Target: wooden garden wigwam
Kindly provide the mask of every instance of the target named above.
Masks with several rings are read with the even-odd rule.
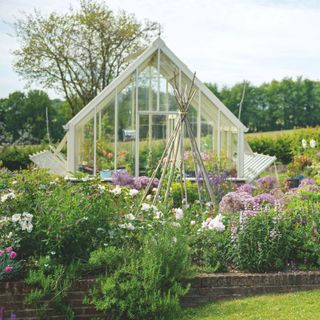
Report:
[[[156,168],[153,173],[145,190],[141,202],[142,203],[148,194],[153,183],[161,167],[163,167],[157,190],[152,203],[154,206],[160,200],[160,193],[164,187],[165,188],[164,199],[165,204],[170,196],[170,191],[171,185],[177,170],[182,192],[182,206],[184,207],[188,205],[185,168],[184,145],[184,138],[185,134],[190,140],[192,159],[194,166],[200,204],[202,205],[202,190],[204,187],[212,203],[214,202],[214,194],[209,180],[208,173],[203,162],[195,136],[194,136],[190,122],[187,116],[190,104],[197,91],[194,86],[195,76],[195,72],[189,89],[186,84],[184,89],[177,85],[177,74],[174,72],[173,82],[174,94],[179,107],[179,117],[175,127],[171,135],[168,140],[164,150]],[[165,186],[165,181],[167,178],[167,183]]]

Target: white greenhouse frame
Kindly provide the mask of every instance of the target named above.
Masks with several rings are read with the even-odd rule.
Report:
[[[86,131],[82,128],[90,122],[89,131],[91,130],[89,144],[93,175],[99,172],[97,149],[99,141],[103,140],[102,135],[103,122],[111,128],[107,129],[113,134],[112,149],[114,155],[113,170],[118,170],[119,133],[122,129],[124,136],[131,138],[131,149],[134,175],[139,177],[140,171],[140,143],[141,133],[140,120],[143,116],[148,122],[149,137],[148,145],[151,149],[153,132],[152,126],[155,125],[154,116],[157,122],[160,116],[165,118],[161,133],[168,138],[168,133],[170,129],[170,118],[173,122],[178,110],[169,108],[169,95],[170,86],[173,76],[178,77],[178,82],[182,89],[190,85],[193,77],[193,73],[188,68],[166,45],[162,39],[158,38],[133,62],[115,79],[64,126],[67,138],[67,150],[66,171],[74,173],[78,170],[81,163],[80,153],[82,140]],[[201,152],[201,140],[204,122],[211,134],[206,133],[219,162],[222,150],[226,151],[226,157],[234,161],[237,172],[237,179],[244,180],[252,180],[272,163],[276,159],[272,157],[253,154],[244,137],[244,133],[248,130],[230,110],[197,78],[195,78],[195,86],[197,93],[191,103],[195,114],[194,119],[195,135]],[[130,128],[120,127],[118,116],[124,102],[120,99],[122,94],[130,85],[129,97],[130,101],[126,106],[130,115]],[[37,165],[52,168],[54,162],[46,152],[46,159],[40,154],[34,155],[30,157]],[[102,120],[102,114],[109,107],[113,110]],[[142,90],[139,84],[149,84]],[[141,101],[141,93],[146,96],[145,101]],[[52,163],[42,164],[47,161]]]

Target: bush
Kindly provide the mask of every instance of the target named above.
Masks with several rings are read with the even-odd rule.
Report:
[[[41,151],[48,147],[44,145],[26,145],[24,146],[8,146],[0,147],[0,164],[2,161],[2,165],[10,170],[26,169],[31,163],[29,156],[34,153]]]
[[[261,212],[253,216],[242,215],[239,223],[232,226],[232,235],[233,245],[231,250],[235,264],[241,271],[258,272],[267,272],[283,270],[286,268],[289,257],[292,252],[291,233],[291,223],[289,219],[274,212],[267,214]]]
[[[134,251],[126,247],[120,248],[110,247],[104,250],[98,250],[91,254],[90,263],[96,267],[106,267],[106,276],[100,277],[97,281],[97,286],[90,293],[87,299],[87,303],[93,303],[98,310],[104,311],[114,319],[176,319],[181,310],[179,302],[181,296],[185,295],[189,287],[182,285],[182,281],[189,277],[191,268],[189,253],[188,241],[179,228],[165,225],[154,234],[148,234],[141,239],[141,248]]]
[[[310,148],[310,142],[313,138],[319,146],[320,140],[320,132],[319,127],[315,128],[298,129],[280,133],[251,134],[247,135],[247,139],[253,151],[255,152],[276,156],[278,161],[282,162],[283,164],[287,164],[292,161],[294,156],[303,154],[314,158],[317,152],[317,148]],[[307,146],[304,150],[302,144],[302,139],[306,140]]]

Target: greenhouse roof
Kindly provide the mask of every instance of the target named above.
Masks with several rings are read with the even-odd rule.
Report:
[[[64,126],[67,131],[70,126],[76,125],[85,118],[99,105],[120,85],[136,70],[147,61],[159,48],[183,73],[191,80],[193,77],[193,72],[169,49],[161,38],[157,38],[149,48],[148,48],[139,56],[116,78],[106,87],[92,100],[76,115]],[[195,85],[200,89],[203,94],[205,94],[215,107],[219,109],[229,120],[236,127],[246,132],[248,130],[241,122],[199,79],[195,77]]]

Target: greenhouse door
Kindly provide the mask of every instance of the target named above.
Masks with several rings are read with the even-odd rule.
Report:
[[[177,112],[140,111],[137,123],[138,130],[137,135],[135,155],[135,176],[147,175],[154,165],[158,163],[167,142],[175,127],[178,116]]]

